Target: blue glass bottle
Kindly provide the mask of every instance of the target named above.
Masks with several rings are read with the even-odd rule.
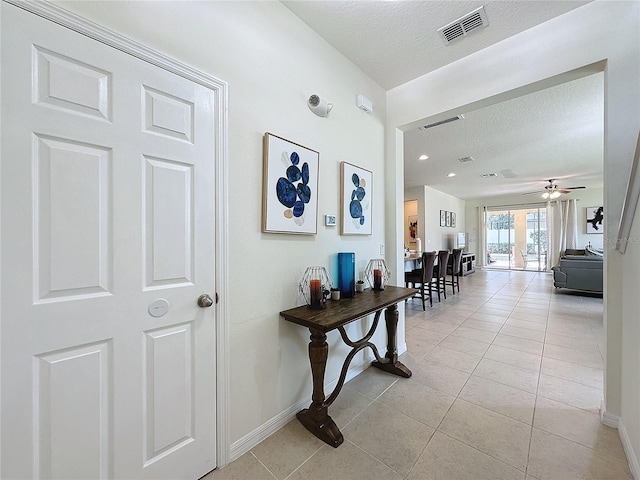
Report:
[[[341,292],[341,298],[352,298],[355,294],[355,254],[351,252],[340,252],[338,255],[338,285]]]

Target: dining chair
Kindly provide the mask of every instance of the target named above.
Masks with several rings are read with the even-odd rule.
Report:
[[[457,288],[460,292],[460,285],[459,280],[461,268],[462,253],[462,249],[453,249],[451,257],[452,260],[448,263],[447,268],[447,275],[450,275],[450,280],[446,280],[445,284],[451,286],[454,296]]]
[[[446,283],[447,265],[450,253],[448,250],[440,250],[437,255],[438,259],[438,263],[436,267],[434,267],[434,276],[431,283],[435,285],[438,296],[438,301],[441,301],[441,292],[446,300]]]
[[[434,266],[437,255],[435,251],[432,252],[423,252],[421,259],[421,268],[409,272],[405,272],[405,285],[408,289],[410,283],[414,289],[419,283],[419,291],[418,296],[410,297],[411,298],[421,298],[423,309],[424,312],[426,309],[426,298],[429,297],[430,306],[433,307],[432,290],[432,281]]]

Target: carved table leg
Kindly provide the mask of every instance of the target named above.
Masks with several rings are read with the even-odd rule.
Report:
[[[405,365],[398,361],[397,348],[397,325],[399,316],[397,308],[395,304],[385,309],[385,320],[387,331],[388,340],[387,345],[387,351],[385,355],[386,362],[373,361],[372,365],[389,373],[407,378],[411,377],[412,373]]]
[[[324,385],[324,378],[326,365],[328,354],[328,345],[326,342],[326,335],[318,330],[310,329],[311,335],[311,341],[309,345],[309,356],[311,365],[313,384],[312,402],[309,408],[298,412],[297,417],[300,422],[312,433],[317,437],[334,448],[343,443],[343,436],[338,428],[327,412],[329,407],[325,404]]]

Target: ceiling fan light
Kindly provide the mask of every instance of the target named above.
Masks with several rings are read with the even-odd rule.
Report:
[[[560,192],[556,191],[555,191],[549,195],[550,200],[551,199],[554,199],[560,196],[561,194]]]
[[[550,197],[550,196],[549,192],[545,192],[540,196],[544,199],[546,199]]]

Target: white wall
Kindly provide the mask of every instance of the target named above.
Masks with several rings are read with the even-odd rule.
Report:
[[[335,280],[337,276],[337,251],[356,252],[357,270],[364,269],[369,258],[379,258],[380,244],[384,242],[384,138],[385,92],[278,2],[61,2],[56,3],[87,18],[228,82],[229,86],[229,209],[230,269],[228,308],[229,318],[219,320],[229,322],[231,359],[231,443],[238,442],[304,399],[310,403],[311,377],[307,350],[309,331],[281,320],[279,312],[297,305],[297,283],[307,265],[326,265]],[[317,236],[304,236],[261,233],[262,175],[262,137],[268,131],[320,152],[318,231]],[[339,185],[341,161],[348,161],[373,172],[373,235],[340,237],[338,227],[324,227],[324,214],[339,214],[340,204]],[[338,378],[347,349],[335,331],[327,337],[331,353],[325,379],[330,383]],[[328,118],[317,117],[307,108],[306,99],[314,93],[335,105]],[[374,113],[369,115],[358,109],[354,103],[359,93],[373,100]],[[386,343],[384,328],[373,338],[383,353]],[[349,331],[360,332],[364,327],[357,321]],[[353,363],[364,361],[361,354]]]
[[[635,409],[640,402],[637,392],[622,392],[622,372],[633,359],[622,351],[623,326],[635,321],[628,311],[623,312],[623,294],[633,295],[624,285],[640,285],[640,269],[613,250],[627,182],[640,123],[640,109],[638,105],[638,86],[640,82],[640,2],[597,0],[387,92],[387,157],[396,159],[395,164],[386,166],[388,195],[394,195],[401,187],[403,178],[402,131],[419,125],[426,120],[434,121],[522,95],[584,75],[601,71],[605,72],[604,196],[606,230],[604,244],[608,254],[605,258],[605,327],[607,335],[605,377],[605,411],[614,416],[624,415],[623,404]],[[634,451],[640,452],[640,423],[632,422],[627,427]],[[401,239],[391,232],[387,238],[387,249],[393,249]],[[394,222],[398,231],[400,222],[395,211],[387,209],[387,222]],[[615,35],[611,34],[611,25],[615,25]],[[395,260],[398,264],[403,260],[398,256]],[[631,248],[640,248],[639,242]]]
[[[422,240],[422,246],[424,251],[450,250],[456,247],[457,232],[465,232],[465,201],[427,186],[413,187],[405,190],[404,197],[405,201],[415,199],[418,203],[419,227],[419,235]],[[440,227],[440,210],[456,213],[456,227]]]
[[[630,234],[629,243],[624,257],[624,263],[631,268],[625,268],[623,282],[623,329],[624,333],[622,343],[622,379],[620,432],[623,440],[632,471],[636,479],[640,478],[640,370],[640,349],[638,343],[640,336],[640,295],[638,295],[638,277],[637,270],[640,265],[640,209],[637,209]],[[631,444],[632,450],[626,447]]]
[[[533,196],[534,200],[524,203],[522,195],[508,195],[504,196],[499,196],[468,200],[466,203],[466,230],[469,234],[470,250],[478,256],[478,206],[485,206],[490,207],[499,206],[506,206],[526,208],[530,204],[544,205],[544,200],[539,197]],[[593,247],[598,248],[603,248],[604,240],[604,234],[586,234],[586,207],[602,206],[603,202],[603,189],[599,188],[590,188],[569,195],[565,197],[566,199],[573,198],[578,199],[577,205],[578,231],[578,248],[583,248],[590,242]]]

